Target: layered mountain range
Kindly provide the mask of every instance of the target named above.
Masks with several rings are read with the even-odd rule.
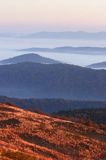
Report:
[[[57,61],[40,56],[36,54],[27,54],[15,57],[5,60],[1,61],[0,70],[0,132],[0,159],[3,160],[69,160],[78,160],[82,159],[89,160],[93,160],[106,159],[106,150],[105,152],[106,144],[106,132],[105,134],[106,126],[106,70],[95,70],[78,66],[73,65],[63,64]],[[7,96],[12,98],[5,97]]]

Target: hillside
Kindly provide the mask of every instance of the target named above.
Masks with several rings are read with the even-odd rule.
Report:
[[[88,125],[83,123],[79,123],[74,121],[68,121],[57,118],[54,118],[49,116],[31,112],[30,111],[26,111],[15,106],[7,104],[0,104],[0,158],[3,160],[11,160],[9,159],[16,160],[37,160],[35,159],[44,160],[76,160],[74,159],[83,160],[91,160],[104,159],[106,158],[106,154],[105,150],[106,146],[105,139],[105,126],[100,126],[96,124]]]
[[[72,110],[70,111],[77,109],[81,110],[81,109],[85,110],[83,109],[91,109],[91,111],[92,113],[92,109],[98,109],[103,110],[101,109],[106,109],[106,101],[83,101],[85,100],[81,101],[74,100],[58,99],[33,99],[35,98],[31,99],[27,99],[11,98],[3,96],[0,96],[0,102],[5,103],[11,103],[19,106],[25,109],[29,109],[33,111],[43,112],[46,113],[51,114],[55,112],[55,113],[61,111],[67,111]]]
[[[102,63],[98,63],[92,64],[86,67],[97,69],[106,69],[106,62],[100,62]]]
[[[81,108],[73,109],[65,111],[61,111],[53,114],[53,115],[61,117],[69,120],[73,118],[79,121],[81,121],[81,119],[85,121],[85,122],[92,121],[98,124],[105,124],[106,126],[106,108],[100,108],[102,107],[98,108],[86,108],[86,107],[82,109]]]
[[[4,65],[7,64],[14,64],[26,62],[30,62],[41,63],[48,64],[52,64],[61,63],[52,59],[43,57],[37,54],[31,53],[30,54],[26,54],[22,55],[7,59],[0,61],[0,64]]]
[[[3,95],[12,97],[27,98],[60,98],[77,100],[106,100],[106,71],[102,70],[94,70],[77,66],[64,64],[46,64],[26,63],[21,63],[19,64],[0,66],[0,95]]]

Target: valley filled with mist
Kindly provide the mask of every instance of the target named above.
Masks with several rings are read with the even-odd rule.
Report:
[[[94,38],[87,36],[81,38],[81,32],[79,37],[79,34],[75,32],[68,32],[72,34],[77,37],[76,38],[65,36],[67,37],[63,38],[58,37],[57,39],[55,35],[54,39],[51,34],[50,37],[48,37],[46,36],[42,38],[41,33],[40,37],[28,37],[27,35],[23,37],[21,36],[12,36],[12,35],[8,37],[9,36],[0,36],[0,60],[15,57],[15,56],[29,53],[35,53],[45,57],[49,58],[69,64],[73,64],[81,66],[85,66],[84,67],[92,64],[106,61],[106,48],[105,50],[106,42],[101,35],[101,39],[99,38]],[[6,46],[5,48],[5,44],[7,44]],[[76,50],[74,49],[72,48],[76,48]],[[93,34],[94,33],[90,34],[93,35]],[[70,46],[70,51],[69,49]],[[65,50],[64,48],[65,46]]]

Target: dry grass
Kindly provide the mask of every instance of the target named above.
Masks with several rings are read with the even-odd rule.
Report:
[[[26,111],[15,106],[9,105],[11,104],[0,104],[0,146],[1,160],[7,160],[11,159],[16,160],[52,160],[95,160],[106,159],[106,149],[105,151],[106,145],[106,138],[105,140],[106,135],[105,128],[101,128],[95,124],[89,125],[82,123],[75,122],[74,120],[72,121],[63,120],[58,118],[54,118],[44,115],[36,113],[33,113],[29,111]]]

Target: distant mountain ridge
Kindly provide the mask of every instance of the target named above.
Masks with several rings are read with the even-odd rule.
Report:
[[[77,53],[86,54],[102,54],[106,55],[106,47],[75,47],[69,46],[65,46],[63,47],[49,48],[29,48],[18,50],[20,51],[35,52],[50,52],[65,53],[74,53],[79,54]]]
[[[100,69],[104,69],[105,68],[106,70],[106,62],[102,62],[98,63],[95,63],[88,66],[87,67],[91,68]]]
[[[52,39],[98,39],[98,40],[102,39],[106,39],[106,32],[90,32],[78,31],[74,32],[70,31],[62,32],[49,32],[43,31],[45,32],[41,32],[29,34],[22,36],[24,38],[37,38],[35,39],[39,38]]]
[[[49,58],[43,57],[37,54],[31,53],[27,54],[22,55],[7,59],[0,61],[0,64],[4,64],[2,65],[9,64],[14,64],[26,62],[31,62],[40,63],[55,64],[60,63],[60,62]]]
[[[0,37],[9,38],[7,37],[14,38],[31,38],[40,39],[38,38],[45,39],[90,39],[101,40],[106,39],[106,32],[92,32],[78,31],[74,32],[74,31],[57,32],[59,31],[55,32],[43,31],[42,32],[28,33],[0,33]]]
[[[4,65],[0,66],[0,95],[11,96],[9,97],[30,98],[60,98],[78,100],[106,100],[106,71],[104,70],[94,70],[77,66],[64,64],[50,64],[26,63],[21,63],[17,64],[9,65]]]

